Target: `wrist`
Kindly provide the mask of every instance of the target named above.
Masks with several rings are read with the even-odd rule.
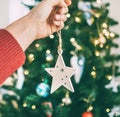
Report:
[[[18,42],[21,47],[22,47],[23,51],[25,51],[28,47],[35,39],[36,35],[36,31],[35,27],[29,17],[30,16],[27,16],[23,17],[21,19],[17,20],[8,26],[6,28],[7,31],[11,33]]]

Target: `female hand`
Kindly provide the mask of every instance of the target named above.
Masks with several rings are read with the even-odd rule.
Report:
[[[32,21],[30,22],[33,22],[33,27],[37,28],[36,29],[36,37],[35,37],[36,39],[41,38],[43,38],[57,31],[58,30],[62,29],[64,26],[64,22],[68,19],[66,18],[66,14],[68,11],[68,5],[70,5],[71,1],[69,0],[43,0],[39,5],[32,9],[30,13],[29,12],[28,16]]]
[[[31,10],[28,14],[21,18],[17,20],[8,26],[7,25],[6,30],[12,34],[15,38],[22,48],[24,50],[26,50],[29,45],[36,39],[38,39],[46,37],[58,30],[62,29],[64,26],[64,22],[65,22],[67,18],[66,19],[66,14],[68,11],[68,7],[71,3],[71,0],[44,0],[41,2]]]

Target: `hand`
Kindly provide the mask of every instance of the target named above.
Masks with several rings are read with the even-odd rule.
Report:
[[[58,30],[62,29],[64,26],[64,22],[67,20],[66,15],[67,11],[68,13],[68,8],[67,6],[71,4],[71,1],[69,0],[43,0],[40,4],[31,10],[31,11],[28,15],[32,21],[30,22],[34,22],[32,26],[36,28],[36,37],[35,37],[36,39],[41,38],[43,38],[57,31]]]
[[[7,25],[6,30],[12,34],[25,52],[27,48],[35,39],[42,38],[46,37],[58,30],[62,29],[64,27],[64,23],[66,20],[67,19],[65,14],[68,12],[68,7],[71,3],[71,0],[44,0],[41,2],[35,7],[25,16],[19,19],[8,26]]]

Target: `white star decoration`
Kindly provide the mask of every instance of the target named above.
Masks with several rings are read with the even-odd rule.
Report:
[[[74,89],[71,82],[70,77],[75,73],[75,69],[74,68],[65,66],[65,64],[63,58],[61,54],[59,54],[56,64],[54,68],[45,68],[46,71],[53,77],[52,82],[51,93],[52,93],[58,89],[59,87],[63,86],[72,92],[74,92]]]

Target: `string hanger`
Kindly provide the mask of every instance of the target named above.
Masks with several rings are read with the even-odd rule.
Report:
[[[58,39],[59,39],[58,42],[58,53],[61,54],[62,54],[63,51],[62,46],[62,39],[61,30],[59,31],[57,31]]]
[[[59,39],[58,44],[58,54],[62,54],[63,51],[62,46],[62,38],[61,29],[57,31],[58,39]],[[61,22],[60,20],[60,24],[61,26]],[[60,17],[61,19],[61,14]]]

